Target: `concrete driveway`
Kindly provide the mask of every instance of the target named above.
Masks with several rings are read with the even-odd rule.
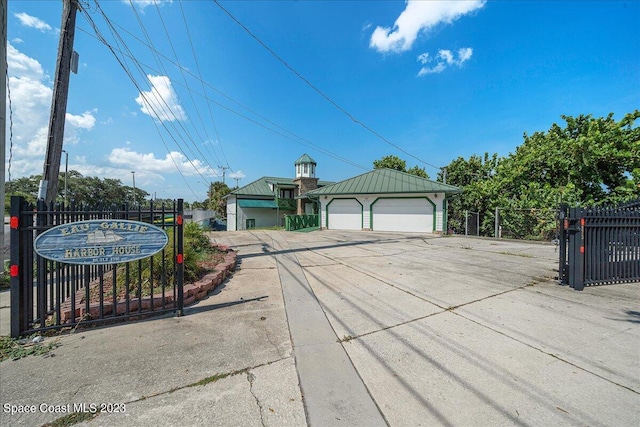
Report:
[[[575,425],[636,426],[640,416],[640,284],[594,287],[580,292],[555,284],[557,257],[554,246],[528,243],[390,233],[321,231],[310,233],[267,231],[211,233],[214,240],[238,249],[240,263],[235,275],[206,300],[187,309],[184,318],[167,317],[132,324],[82,331],[56,339],[62,344],[51,359],[30,358],[0,363],[0,401],[21,404],[33,403],[126,402],[127,415],[102,413],[86,425],[228,425],[395,426]],[[13,416],[1,413],[3,425],[40,425],[57,417],[54,413]]]
[[[375,418],[362,409],[367,405],[353,401],[354,385],[341,397],[338,386],[326,393],[318,393],[315,387],[326,388],[328,371],[334,369],[326,348],[340,344],[382,418],[389,425],[635,425],[640,419],[640,286],[636,284],[600,287],[578,292],[556,284],[557,256],[554,246],[537,244],[451,237],[437,238],[423,235],[324,231],[309,234],[257,232],[225,237],[228,244],[254,239],[262,244],[266,255],[277,257],[295,353],[308,418],[312,425],[372,425]],[[310,339],[321,320],[312,314],[318,308],[330,326],[324,348],[321,334]],[[295,269],[296,283],[286,284],[286,269]],[[336,384],[347,374],[341,368],[332,383]],[[306,288],[306,297],[294,288]],[[334,362],[345,363],[338,357]]]

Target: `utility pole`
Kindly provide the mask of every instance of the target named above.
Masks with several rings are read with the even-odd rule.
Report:
[[[63,12],[53,93],[46,154],[43,171],[43,177],[40,185],[38,197],[43,199],[48,204],[56,199],[58,187],[58,180],[63,142],[65,121],[71,66],[75,28],[76,13],[78,7],[77,0],[63,0]]]
[[[234,177],[234,178],[236,182],[236,187],[239,188],[239,182],[241,178],[239,177]]]
[[[133,203],[135,206],[136,202],[136,193],[135,176],[135,171],[131,171],[132,175],[133,185]]]
[[[219,166],[221,165],[217,166],[221,169],[222,169],[223,177],[223,185],[225,182],[225,178],[226,170],[231,168],[227,166]]]
[[[67,183],[68,175],[68,151],[64,150],[61,151],[65,153],[65,166],[64,187],[64,203],[65,209],[67,205],[68,191]]]
[[[0,102],[0,157],[2,160],[2,167],[0,171],[0,209],[2,216],[2,221],[3,227],[0,236],[0,245],[2,245],[0,251],[0,267],[4,269],[5,251],[5,236],[4,227],[5,205],[5,167],[6,161],[5,157],[6,137],[6,95],[7,73],[7,0],[1,0],[0,21],[2,37],[0,51],[0,60],[3,62],[0,65],[0,98],[3,102]]]

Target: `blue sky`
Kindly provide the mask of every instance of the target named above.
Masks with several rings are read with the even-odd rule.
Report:
[[[163,198],[205,199],[208,182],[222,179],[222,166],[226,166],[226,184],[243,186],[264,175],[290,177],[294,174],[294,161],[305,152],[318,162],[317,173],[321,180],[342,180],[371,169],[373,161],[391,153],[422,167],[435,179],[438,169],[454,159],[487,152],[506,155],[523,142],[523,134],[546,130],[563,115],[591,114],[598,117],[613,112],[618,119],[640,106],[640,1],[269,1],[151,0],[82,0],[83,10],[77,14],[75,49],[80,55],[79,73],[71,76],[64,147],[69,153],[69,167],[87,176],[118,178],[130,186],[134,170],[137,187]],[[11,179],[42,173],[62,8],[62,1],[8,1],[8,59],[12,114],[11,141]],[[116,55],[96,35],[104,38]]]

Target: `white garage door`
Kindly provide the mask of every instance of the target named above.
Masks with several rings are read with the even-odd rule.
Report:
[[[430,202],[425,198],[405,199],[407,198],[395,198],[393,199],[379,199],[375,201],[372,207],[372,229],[378,231],[424,232],[433,232],[433,208]]]
[[[331,229],[346,230],[362,230],[362,206],[356,199],[334,199],[327,205],[328,221],[327,228]]]

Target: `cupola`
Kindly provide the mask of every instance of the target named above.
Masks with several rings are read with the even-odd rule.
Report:
[[[295,162],[296,172],[296,178],[315,178],[316,163],[308,154],[304,154]]]

